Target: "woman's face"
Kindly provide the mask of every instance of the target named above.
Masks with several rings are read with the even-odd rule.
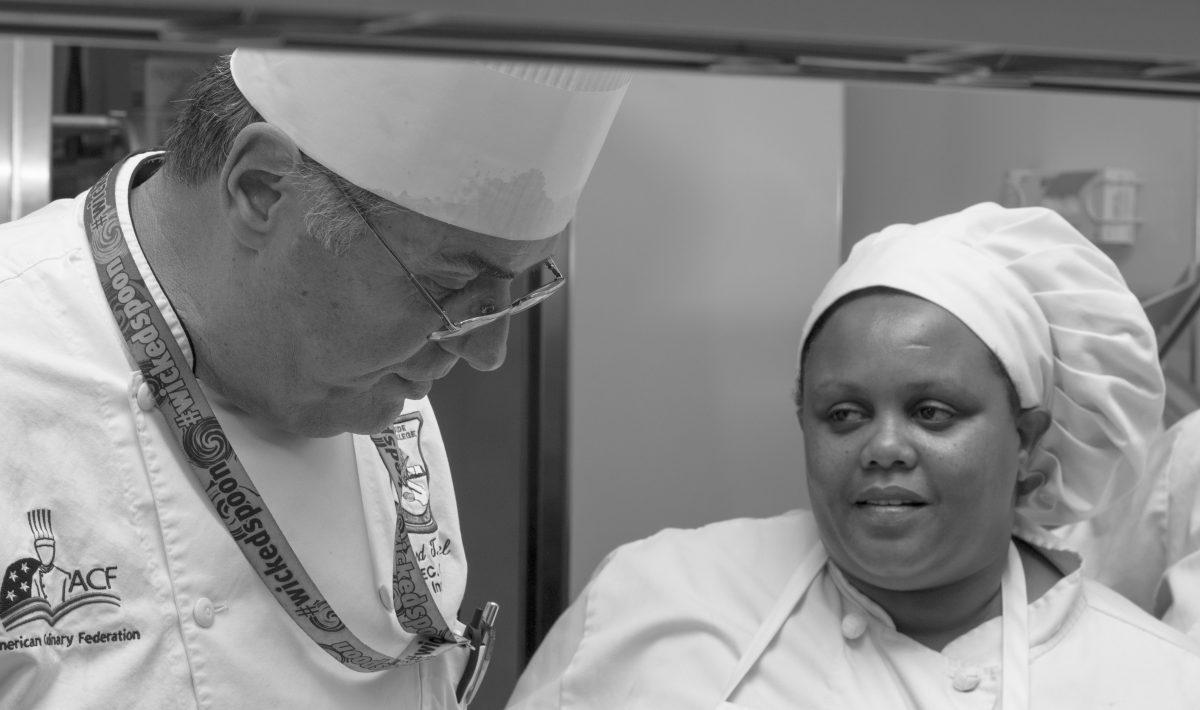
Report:
[[[805,437],[809,489],[814,512],[831,559],[850,577],[880,588],[898,591],[930,589],[962,580],[1004,560],[1012,529],[1018,468],[1027,454],[1008,395],[1009,384],[993,365],[986,347],[961,321],[941,307],[917,297],[900,294],[870,294],[843,304],[831,315],[811,343],[805,363],[799,418]]]

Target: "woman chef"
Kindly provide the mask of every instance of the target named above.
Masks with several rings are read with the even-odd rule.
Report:
[[[789,708],[1200,708],[1200,649],[1123,598],[1080,575],[1080,558],[1048,535],[1045,528],[1085,518],[1131,488],[1142,469],[1147,445],[1160,428],[1163,388],[1151,327],[1111,261],[1052,211],[982,205],[919,225],[894,225],[860,242],[819,296],[804,328],[796,402],[804,436],[811,509],[764,520],[733,520],[690,531],[670,530],[614,551],[550,634],[518,684],[510,708]]]

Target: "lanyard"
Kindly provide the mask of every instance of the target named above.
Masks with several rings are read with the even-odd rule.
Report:
[[[117,175],[124,162],[113,167],[88,193],[85,205],[85,227],[102,288],[127,348],[152,391],[158,410],[185,455],[192,471],[222,523],[278,603],[313,641],[346,667],[359,672],[374,672],[423,661],[457,646],[469,645],[470,640],[455,633],[447,624],[425,582],[410,541],[402,513],[397,503],[392,585],[393,609],[402,628],[416,637],[395,657],[373,650],[348,629],[318,590],[257,491],[213,412],[131,255],[120,225],[116,199]],[[389,473],[393,474],[396,431],[390,430],[372,438]],[[390,474],[393,486],[402,478]]]

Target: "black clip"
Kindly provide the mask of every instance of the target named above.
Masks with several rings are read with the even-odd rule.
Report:
[[[470,623],[466,627],[465,634],[469,642],[470,651],[467,663],[456,689],[456,695],[459,702],[464,709],[472,702],[486,673],[493,650],[495,633],[494,626],[499,609],[499,604],[489,601],[475,611]]]

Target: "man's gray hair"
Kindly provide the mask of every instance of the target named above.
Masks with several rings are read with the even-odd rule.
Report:
[[[230,69],[230,56],[222,56],[192,84],[165,142],[164,174],[169,178],[190,186],[198,186],[219,173],[239,132],[253,123],[264,120],[243,95],[234,82]],[[388,201],[347,181],[301,152],[301,160],[290,175],[303,187],[309,208],[305,218],[309,233],[327,248],[337,253],[343,252],[353,237],[363,229],[358,216],[343,194],[365,215],[391,207]]]

